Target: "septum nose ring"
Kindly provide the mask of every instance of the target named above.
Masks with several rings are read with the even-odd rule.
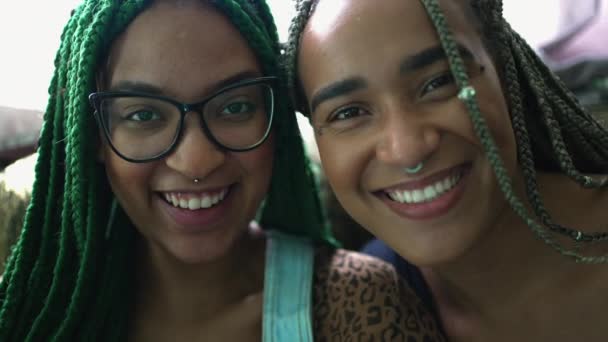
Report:
[[[194,178],[193,181],[196,185],[197,184],[200,182],[200,179],[198,178]]]
[[[412,167],[410,167],[404,168],[404,172],[408,174],[413,175],[418,173],[422,170],[424,166],[424,162],[421,162],[416,165]]]

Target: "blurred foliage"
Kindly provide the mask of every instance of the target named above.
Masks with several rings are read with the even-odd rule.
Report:
[[[24,221],[25,214],[30,198],[29,194],[25,196],[22,196],[8,189],[7,188],[4,182],[0,182],[0,274],[2,274],[4,270],[4,265],[9,253],[10,249],[16,241]]]

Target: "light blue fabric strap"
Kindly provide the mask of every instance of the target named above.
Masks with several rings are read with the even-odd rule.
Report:
[[[312,315],[312,291],[314,252],[313,242],[308,239],[289,235],[275,231],[268,231],[269,236],[266,257],[264,288],[263,342],[279,342],[292,341],[313,342],[313,336],[311,319]]]

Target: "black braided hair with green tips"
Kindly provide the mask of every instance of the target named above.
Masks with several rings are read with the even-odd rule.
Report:
[[[497,66],[511,114],[512,123],[517,143],[519,164],[524,175],[527,197],[533,208],[536,218],[532,217],[516,194],[492,136],[478,107],[474,89],[469,85],[468,77],[451,32],[437,0],[420,0],[427,12],[447,56],[454,78],[461,91],[459,96],[467,108],[477,135],[495,172],[499,185],[510,205],[538,237],[562,254],[582,263],[608,263],[608,255],[590,255],[580,252],[584,243],[594,244],[608,239],[605,227],[600,227],[601,232],[593,233],[563,226],[553,221],[542,201],[537,182],[537,170],[552,172],[561,172],[585,188],[606,188],[608,181],[606,177],[595,179],[584,174],[608,174],[608,131],[582,107],[574,96],[540,59],[529,45],[511,27],[502,16],[502,0],[460,0],[467,15],[472,15],[485,45]],[[308,115],[306,100],[297,76],[298,50],[302,34],[319,0],[296,0],[296,16],[292,21],[285,57],[288,80],[297,109]],[[536,222],[539,218],[543,225]]]
[[[41,133],[31,203],[27,211],[22,233],[9,258],[0,286],[0,341],[118,341],[126,339],[129,316],[133,295],[133,245],[138,236],[126,214],[120,210],[110,216],[113,197],[103,166],[96,161],[97,131],[88,102],[88,95],[96,90],[96,72],[106,56],[111,43],[151,1],[143,0],[85,0],[72,14],[61,36],[61,44],[55,59],[55,70],[49,89],[50,96]],[[212,3],[238,28],[257,56],[265,74],[279,76],[283,83],[278,88],[275,121],[276,155],[271,186],[260,212],[262,226],[312,238],[320,243],[337,244],[330,232],[317,193],[317,186],[302,144],[293,109],[288,100],[283,69],[279,62],[280,47],[277,31],[268,6],[263,0],[200,0]],[[106,236],[108,219],[114,227]]]

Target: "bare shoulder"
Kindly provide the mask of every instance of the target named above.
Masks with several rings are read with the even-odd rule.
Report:
[[[416,295],[397,274],[393,266],[376,258],[352,251],[324,249],[318,250],[315,258],[314,317],[315,341],[405,341],[409,342],[420,341],[428,342],[435,341],[445,341],[438,328],[438,324]]]

